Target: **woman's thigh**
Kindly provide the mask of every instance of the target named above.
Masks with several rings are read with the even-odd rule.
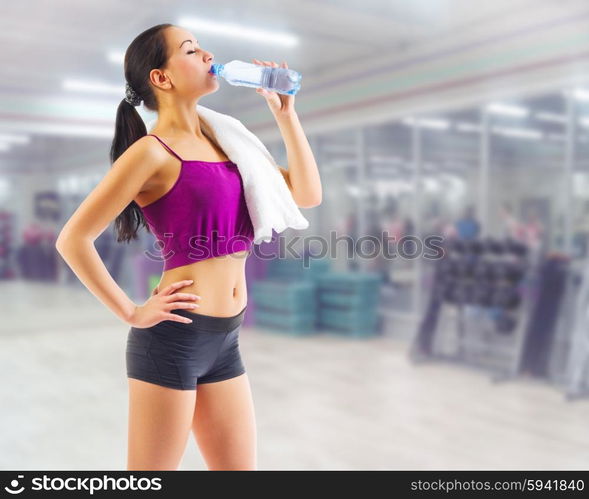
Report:
[[[166,387],[128,377],[129,396],[128,449],[127,470],[177,470],[183,456],[190,431],[195,408],[196,390],[180,390]]]
[[[198,400],[195,408],[192,428],[197,444],[209,470],[257,470],[257,437],[254,408],[248,376],[244,374],[222,381],[198,384]]]

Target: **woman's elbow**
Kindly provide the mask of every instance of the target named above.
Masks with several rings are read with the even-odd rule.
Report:
[[[64,251],[67,244],[67,237],[61,232],[58,236],[55,242],[55,247],[58,253],[62,255]]]
[[[312,195],[311,199],[310,208],[319,206],[322,202],[322,189],[320,188],[318,189],[317,189],[313,196]]]
[[[55,242],[55,247],[58,253],[63,256],[73,244],[76,244],[71,236],[66,229],[62,229],[57,238]]]
[[[320,195],[315,197],[303,200],[301,200],[296,204],[301,208],[313,208],[318,206],[322,203],[322,199]]]

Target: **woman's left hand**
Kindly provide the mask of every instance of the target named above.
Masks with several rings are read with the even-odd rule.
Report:
[[[295,96],[269,91],[263,88],[259,87],[255,91],[265,98],[270,109],[276,118],[287,116],[294,113],[294,104]],[[287,64],[285,61],[279,66],[277,63],[269,61],[260,61],[256,59],[253,59],[254,63],[266,66],[288,68]]]

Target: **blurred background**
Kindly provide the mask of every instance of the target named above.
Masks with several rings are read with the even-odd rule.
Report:
[[[126,469],[127,395],[124,355],[127,327],[89,293],[55,251],[54,242],[63,224],[110,168],[108,157],[116,108],[124,95],[123,54],[134,36],[151,26],[168,21],[190,30],[218,62],[262,60],[283,61],[304,75],[295,105],[319,166],[323,187],[322,205],[302,212],[310,222],[309,230],[281,232],[282,243],[304,236],[295,246],[305,257],[264,259],[253,253],[247,261],[248,311],[240,342],[256,405],[260,469],[586,469],[589,465],[589,334],[587,311],[589,293],[589,6],[585,0],[497,0],[485,3],[462,0],[304,0],[280,3],[260,0],[89,2],[34,1],[5,3],[1,8],[0,151],[0,423],[0,467],[4,469]],[[112,224],[95,242],[109,272],[134,301],[143,303],[159,279],[162,265],[145,257],[155,241],[145,230],[134,244],[116,244]],[[238,118],[262,140],[279,165],[288,166],[284,143],[264,100],[250,88],[232,86],[221,79],[219,90],[199,103]],[[180,469],[206,469],[191,439]],[[424,252],[424,240],[437,236],[444,253]],[[278,249],[278,239],[259,248],[266,255]],[[139,106],[146,123],[156,116]],[[348,243],[363,240],[361,255]],[[327,246],[304,240],[311,237],[327,240]],[[392,257],[383,252],[384,233]]]

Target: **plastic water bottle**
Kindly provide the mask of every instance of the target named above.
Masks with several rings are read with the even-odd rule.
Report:
[[[250,63],[238,60],[234,60],[228,63],[224,64],[213,63],[211,68],[210,73],[215,75],[222,76],[231,85],[261,88],[283,94],[295,95],[300,88],[301,84],[302,75],[296,71],[288,68],[278,67],[273,67]]]

